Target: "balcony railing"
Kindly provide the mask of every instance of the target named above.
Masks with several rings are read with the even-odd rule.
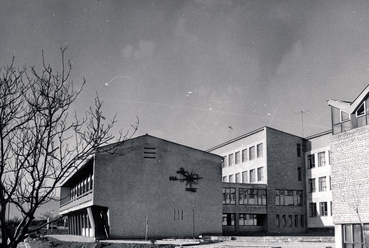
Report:
[[[61,204],[60,208],[60,212],[67,210],[71,208],[78,207],[78,206],[88,202],[92,201],[93,191],[94,190],[89,190],[91,191],[86,192],[83,194],[62,204]]]

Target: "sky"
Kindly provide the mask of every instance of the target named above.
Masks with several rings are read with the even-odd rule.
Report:
[[[77,89],[85,78],[87,82],[81,94],[72,107],[81,117],[92,104],[97,93],[104,104],[103,111],[108,120],[116,116],[117,122],[112,133],[118,135],[119,130],[128,131],[138,116],[140,124],[136,136],[147,134],[199,149],[205,150],[228,140],[262,127],[267,126],[304,137],[331,129],[330,109],[326,102],[330,99],[353,101],[369,82],[369,5],[368,1],[318,0],[279,1],[275,0],[116,0],[2,0],[0,7],[0,66],[9,65],[14,55],[16,66],[34,66],[41,71],[43,51],[47,63],[60,70],[60,47],[67,48],[65,57],[71,60],[73,69],[71,77]]]

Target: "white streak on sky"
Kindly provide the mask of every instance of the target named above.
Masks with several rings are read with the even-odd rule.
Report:
[[[115,79],[122,78],[126,78],[130,80],[132,82],[133,82],[131,78],[127,76],[117,76],[113,78],[108,82],[104,82],[106,83],[103,85],[107,86],[111,85],[109,84],[112,83]],[[118,80],[117,83],[119,82]]]

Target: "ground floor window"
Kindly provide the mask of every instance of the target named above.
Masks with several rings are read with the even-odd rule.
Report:
[[[262,215],[252,214],[239,214],[239,225],[242,226],[263,226],[263,219]]]
[[[344,224],[343,226],[342,224],[343,238],[343,247],[346,248],[360,248],[364,247],[364,241],[363,232],[365,236],[365,243],[369,245],[369,224],[364,224],[363,227],[359,224]]]
[[[235,224],[235,214],[233,213],[224,213],[223,216],[222,225],[225,226],[234,226]]]

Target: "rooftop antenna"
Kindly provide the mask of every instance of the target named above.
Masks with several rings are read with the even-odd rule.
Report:
[[[311,111],[304,109],[306,110],[300,110],[296,112],[293,113],[296,113],[294,114],[301,115],[301,123],[302,137],[304,137],[304,114],[312,113],[311,112]]]

